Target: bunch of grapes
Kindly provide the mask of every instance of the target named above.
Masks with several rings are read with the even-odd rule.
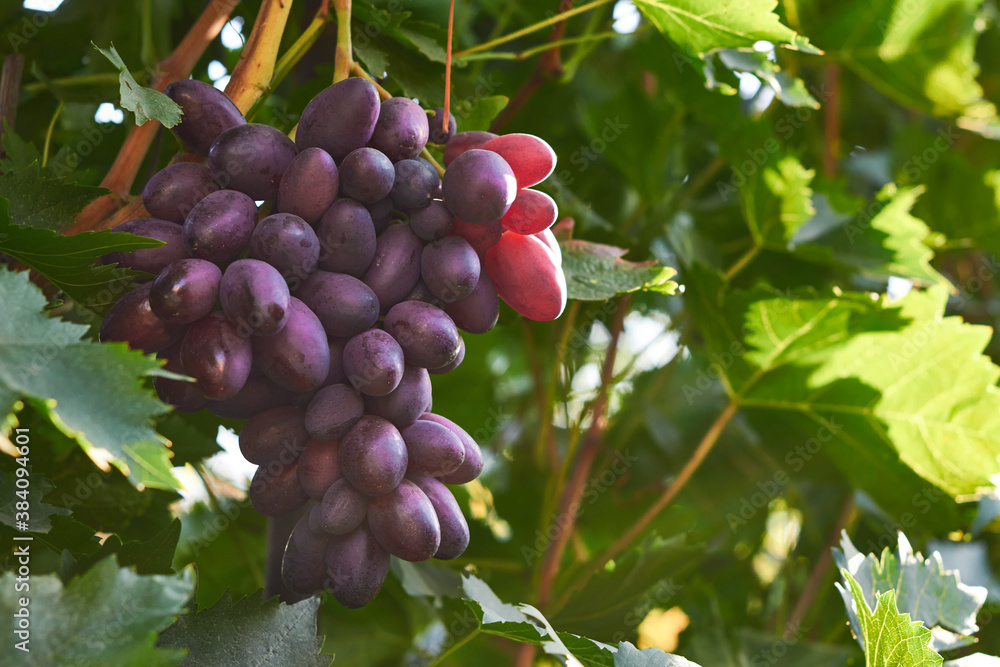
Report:
[[[454,119],[445,132],[438,108],[429,113],[404,97],[381,101],[373,84],[354,77],[323,90],[305,108],[293,140],[270,126],[246,122],[234,104],[214,87],[192,80],[176,82],[165,91],[184,109],[183,121],[173,130],[188,153],[149,180],[142,201],[151,217],[132,220],[115,229],[162,240],[163,246],[107,256],[105,260],[156,276],[132,289],[110,310],[100,329],[101,341],[121,341],[165,360],[165,369],[194,378],[194,383],[159,376],[154,383],[159,396],[181,413],[207,409],[222,417],[247,420],[238,437],[244,457],[259,466],[248,490],[251,503],[260,514],[276,516],[310,506],[288,539],[281,572],[288,588],[305,596],[327,587],[344,606],[361,607],[373,599],[386,579],[391,555],[410,561],[456,558],[468,547],[469,528],[447,485],[472,482],[484,468],[480,447],[460,426],[432,412],[431,375],[449,372],[462,362],[466,347],[459,331],[484,334],[497,323],[500,297],[524,316],[538,320],[556,319],[567,303],[560,252],[550,229],[558,213],[551,197],[530,188],[553,172],[556,157],[545,141],[526,134],[455,133]],[[419,156],[429,141],[444,148],[445,175]]]

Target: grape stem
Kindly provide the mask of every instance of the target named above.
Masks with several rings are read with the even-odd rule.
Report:
[[[292,6],[292,0],[264,0],[256,19],[251,33],[245,45],[225,91],[242,113],[246,113],[268,88],[274,72],[282,35]]]
[[[333,84],[349,78],[353,63],[353,55],[351,37],[351,15],[352,9],[351,0],[334,0],[334,5],[337,22],[337,38],[335,58]]]
[[[132,127],[111,168],[99,185],[112,191],[96,199],[85,207],[77,217],[75,223],[65,229],[64,233],[71,234],[93,229],[102,221],[122,206],[136,177],[139,168],[160,126],[158,121],[150,121],[142,125]],[[159,71],[150,85],[155,89],[161,91],[171,82],[187,77],[210,43],[220,32],[226,23],[238,0],[212,0],[170,56],[160,63]]]
[[[455,7],[455,0],[450,0],[449,15],[447,34],[445,74],[445,88],[441,129],[442,133],[447,134],[450,109],[451,77],[452,68],[453,48],[454,17]]]
[[[614,30],[588,35],[584,35],[551,41],[517,52],[496,51],[484,52],[468,55],[459,59],[464,62],[469,62],[483,60],[523,60],[542,52],[558,47],[602,41],[623,36]],[[633,35],[643,32],[646,28],[640,28]]]
[[[8,124],[13,132],[15,124],[20,83],[24,65],[24,54],[11,54],[4,57],[0,79],[0,118]],[[2,139],[6,131],[4,125],[0,122],[0,158],[6,154],[2,144]]]
[[[353,62],[350,66],[350,70],[354,75],[365,79],[373,84],[379,94],[381,100],[384,101],[389,99],[393,96],[383,87],[369,74],[363,69],[359,63]]]

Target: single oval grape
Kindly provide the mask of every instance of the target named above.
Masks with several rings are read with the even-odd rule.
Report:
[[[344,337],[351,337],[371,328],[375,325],[380,311],[378,298],[368,285],[353,276],[317,270],[303,285],[296,296],[314,311],[320,320],[329,336]]]
[[[487,142],[495,138],[499,135],[490,132],[480,131],[465,131],[453,135],[446,144],[443,153],[443,163],[446,168],[460,155],[465,152],[472,149],[477,149]]]
[[[291,406],[280,406],[256,414],[245,423],[239,434],[239,444],[242,455],[250,462],[259,465],[264,465],[274,461],[288,465],[299,459],[309,440],[309,434],[305,427],[304,410]]]
[[[350,199],[338,199],[325,213],[318,224],[316,230],[320,245],[319,268],[326,271],[348,274],[357,277],[363,276],[376,254],[376,234],[371,215],[360,203]]]
[[[366,497],[351,486],[346,479],[342,478],[333,483],[326,492],[317,508],[317,523],[327,534],[340,535],[349,533],[358,527],[364,520],[366,515],[368,502]]]
[[[418,158],[401,160],[395,163],[394,168],[395,176],[390,195],[396,208],[407,210],[418,209],[429,205],[437,194],[441,181],[436,170],[425,160]]]
[[[326,379],[330,366],[330,350],[326,335],[321,323],[308,307],[295,297],[291,297],[291,312],[284,328],[275,335],[263,337],[253,336],[253,351],[254,359],[266,376],[279,385],[293,392],[306,392],[320,387]]]
[[[99,338],[100,342],[126,342],[130,348],[148,353],[156,353],[178,341],[185,334],[182,326],[165,321],[156,315],[151,308],[149,299],[152,283],[147,282],[139,285],[128,292],[109,310],[100,327]]]
[[[352,150],[365,146],[371,137],[380,112],[380,102],[377,90],[371,83],[361,78],[353,77],[336,83],[320,92],[307,104],[300,117],[296,132],[296,144],[300,150],[312,147],[322,148],[339,164]]]
[[[493,151],[505,159],[516,176],[518,188],[528,188],[545,180],[554,170],[556,163],[556,154],[549,144],[540,138],[529,134],[513,133],[494,138],[479,147],[483,150]]]
[[[215,311],[190,326],[181,343],[181,358],[186,374],[196,379],[199,390],[207,397],[214,400],[222,400],[234,397],[242,389],[250,374],[252,359],[250,343],[221,312]]]
[[[237,394],[228,399],[209,402],[208,406],[209,411],[218,416],[230,419],[248,419],[261,412],[280,406],[288,405],[291,399],[291,393],[277,385],[267,378],[261,375],[255,376],[251,375]]]
[[[354,388],[344,384],[335,384],[321,389],[309,404],[305,413],[305,421],[306,429],[313,438],[327,442],[337,441],[347,433],[364,414],[364,402],[361,396]]]
[[[546,230],[554,224],[558,216],[558,208],[552,197],[540,191],[528,189],[521,189],[518,193],[513,204],[501,220],[501,223],[506,230],[525,235],[534,235]]]
[[[181,107],[183,114],[180,122],[172,128],[173,133],[188,151],[202,155],[207,155],[212,144],[220,134],[233,127],[246,124],[245,118],[229,97],[212,85],[193,79],[185,79],[170,83],[163,92]]]
[[[400,344],[407,364],[430,369],[439,368],[453,361],[458,354],[460,347],[460,335],[454,323],[446,313],[438,307],[418,301],[405,301],[394,306],[385,317],[384,329]]]
[[[281,573],[283,582],[294,593],[305,596],[311,595],[323,589],[327,582],[326,551],[329,541],[329,535],[311,530],[308,514],[302,517],[296,524],[289,537],[282,559]]]
[[[340,168],[342,190],[347,196],[365,204],[371,204],[388,196],[393,186],[395,175],[392,161],[379,150],[369,147],[363,147],[353,151],[344,158]]]
[[[484,261],[487,271],[493,280],[500,297],[517,312],[527,318],[538,321],[548,321],[556,319],[564,310],[567,302],[567,289],[562,269],[552,259],[550,251],[543,242],[535,237],[506,232],[496,246],[486,252]]]
[[[430,403],[432,390],[430,378],[426,369],[413,366],[406,366],[399,384],[393,391],[383,396],[375,397],[369,396],[365,397],[365,405],[368,413],[385,418],[398,428],[403,428],[413,423],[427,410]]]
[[[299,484],[297,474],[297,464],[293,461],[287,464],[274,460],[267,464],[259,466],[250,483],[248,494],[251,504],[255,511],[264,516],[276,516],[294,511],[310,500]]]
[[[488,272],[484,270],[480,273],[480,278],[472,293],[463,299],[449,303],[444,304],[445,312],[451,317],[456,326],[463,331],[475,334],[482,334],[491,330],[497,323],[499,316],[499,300],[496,288]]]
[[[400,431],[408,451],[408,473],[434,477],[440,477],[456,471],[463,463],[465,455],[464,446],[459,437],[444,425],[432,421],[418,420]]]
[[[432,503],[419,487],[405,478],[393,491],[373,499],[368,506],[367,522],[375,538],[390,554],[407,561],[418,562],[432,558],[439,548],[441,539],[440,523]]]
[[[412,210],[407,212],[411,229],[421,240],[428,242],[437,240],[452,234],[455,223],[455,218],[442,201],[434,199],[425,207]]]
[[[458,156],[446,170],[442,182],[442,197],[451,212],[462,221],[474,224],[484,224],[500,220],[511,206],[517,194],[517,182],[513,171],[500,155],[491,151],[471,149]]]
[[[206,407],[209,401],[198,390],[196,384],[192,382],[172,379],[156,376],[153,380],[153,384],[159,398],[164,402],[172,406],[177,413],[189,413],[196,412]],[[184,369],[180,359],[180,344],[175,344],[158,353],[157,358],[165,360],[164,369],[178,374],[185,375]]]
[[[363,524],[347,535],[332,537],[327,548],[326,558],[330,592],[339,603],[345,607],[353,609],[363,607],[374,599],[380,591],[389,570],[390,556],[377,542],[366,525]]]
[[[487,250],[497,244],[504,231],[502,224],[500,220],[484,224],[471,224],[455,219],[453,234],[465,238],[479,255],[484,255]]]
[[[444,484],[464,484],[472,481],[478,477],[482,471],[484,464],[480,448],[473,438],[463,429],[449,419],[433,413],[425,413],[419,419],[435,422],[448,428],[462,440],[465,455],[461,466],[455,471],[439,478]]]
[[[336,198],[340,187],[340,177],[337,166],[332,157],[323,148],[311,147],[300,152],[291,162],[285,170],[278,189],[276,205],[279,212],[295,215],[310,224],[315,224]]]
[[[219,289],[222,273],[218,266],[205,260],[189,258],[176,261],[164,268],[153,283],[149,298],[152,310],[162,319],[178,324],[189,324],[203,317],[212,311],[219,295]]]
[[[408,225],[392,225],[378,237],[374,256],[362,279],[375,293],[383,312],[403,300],[416,284],[420,277],[420,261],[423,245],[419,238],[409,229]]]
[[[440,546],[434,555],[435,559],[450,560],[458,557],[467,549],[470,539],[470,534],[468,524],[458,503],[449,489],[438,480],[430,477],[416,476],[410,478],[424,493],[432,503],[439,521],[441,534]]]
[[[303,452],[299,457],[297,472],[300,485],[310,498],[317,501],[321,500],[329,487],[336,481],[342,477],[339,464],[339,441],[327,442],[311,438],[307,442]]]
[[[454,370],[464,361],[466,350],[464,339],[461,341],[459,353],[453,361],[441,368],[429,370],[428,373],[436,375],[447,374]],[[430,410],[431,407],[429,402],[425,410]]]
[[[421,260],[421,277],[431,292],[445,304],[463,299],[472,293],[479,281],[481,270],[480,260],[476,252],[465,239],[453,235],[428,243],[423,250]]]
[[[132,269],[156,275],[168,265],[189,255],[182,238],[183,228],[179,225],[169,221],[152,218],[141,218],[124,222],[111,230],[151,238],[165,242],[161,246],[136,250],[129,252],[114,252],[102,257],[102,264],[116,263],[119,267]]]
[[[457,128],[457,123],[454,114],[449,113],[447,124],[447,129],[445,129],[443,120],[444,110],[442,107],[435,107],[428,116],[429,130],[429,143],[440,145],[445,145],[456,134]]]
[[[250,240],[250,257],[266,262],[277,269],[292,289],[296,289],[316,269],[321,251],[319,239],[313,228],[301,217],[288,213],[278,213],[266,217],[259,222],[254,230]]]
[[[339,459],[341,473],[354,488],[368,496],[376,496],[388,493],[397,487],[405,474],[407,466],[407,449],[398,430],[388,420],[372,415],[364,415],[349,431],[340,442]]]
[[[256,200],[267,200],[276,198],[283,175],[297,154],[295,143],[279,130],[267,125],[256,123],[249,123],[231,128],[222,133],[211,146],[208,157],[208,166],[215,180],[229,189],[241,192]]]
[[[349,339],[344,348],[343,357],[343,366],[344,372],[351,384],[362,393],[372,396],[383,396],[396,389],[400,382],[404,371],[404,352],[396,340],[388,333],[380,329],[370,329]]]
[[[221,278],[219,291],[222,310],[243,336],[273,336],[285,327],[291,313],[291,298],[287,285],[279,272],[269,264],[255,259],[241,259],[230,264]]]
[[[201,164],[189,162],[179,162],[167,166],[152,176],[142,191],[143,206],[153,217],[182,224],[194,206],[206,196],[220,189],[208,168]]]
[[[537,239],[543,243],[549,251],[550,256],[556,266],[562,267],[562,255],[560,246],[551,228],[550,228],[533,235]]]
[[[257,209],[253,199],[243,193],[232,190],[221,190],[205,196],[192,210],[183,226],[183,240],[190,256],[218,263],[226,263],[236,259],[249,242],[257,219]]]
[[[415,157],[420,154],[428,140],[429,128],[426,113],[418,104],[407,98],[394,97],[382,102],[377,121],[367,145],[379,150],[394,162]]]

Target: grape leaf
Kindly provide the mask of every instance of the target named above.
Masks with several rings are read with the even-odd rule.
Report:
[[[110,306],[128,289],[140,274],[130,269],[94,263],[103,255],[118,251],[125,252],[138,249],[157,247],[164,243],[160,240],[107,230],[96,232],[87,231],[71,236],[65,236],[51,230],[11,226],[6,201],[0,197],[0,251],[13,257],[39,272],[75,301],[75,309],[83,321],[91,323],[99,320]]]
[[[145,541],[132,540],[122,543],[117,551],[119,563],[124,566],[134,567],[139,574],[169,574],[173,572],[173,558],[179,539],[181,531],[181,519],[175,519],[150,539]]]
[[[939,554],[933,553],[926,560],[919,554],[915,555],[909,542],[903,533],[899,533],[896,554],[884,549],[879,560],[874,554],[862,555],[843,532],[840,549],[832,549],[839,571],[848,573],[864,596],[864,602],[870,608],[882,594],[890,590],[894,593],[898,610],[907,613],[933,632],[930,647],[937,651],[949,650],[972,644],[974,640],[972,636],[978,629],[976,618],[987,597],[987,589],[963,584],[957,571],[945,571]],[[861,638],[861,622],[856,610],[852,609],[847,587],[840,587],[855,636]]]
[[[0,320],[0,413],[9,414],[18,398],[33,398],[64,433],[74,438],[97,465],[106,471],[113,463],[135,484],[171,489],[180,487],[170,470],[169,451],[151,426],[151,417],[166,412],[168,408],[141,385],[141,378],[164,373],[156,359],[128,349],[123,343],[101,344],[82,339],[88,327],[45,316],[42,311],[47,302],[40,290],[29,282],[27,272],[0,271],[0,301],[5,307],[5,317]]]
[[[679,656],[671,655],[659,649],[651,648],[640,650],[628,642],[620,642],[614,658],[614,667],[698,667],[696,664]]]
[[[182,112],[181,107],[169,97],[162,92],[139,85],[112,44],[106,50],[94,45],[94,48],[107,58],[119,71],[121,106],[135,113],[135,125],[142,125],[148,121],[154,119],[159,121],[167,128],[171,128],[181,122]]]
[[[489,129],[491,123],[496,117],[508,104],[509,98],[502,95],[484,96],[486,97],[471,96],[454,102],[452,112],[456,119],[456,124],[458,131],[485,131]]]
[[[773,155],[761,169],[759,176],[749,178],[743,190],[744,215],[757,247],[770,247],[784,250],[793,236],[815,213],[812,201],[812,191],[810,184],[816,172],[805,168],[797,158],[791,155]]]
[[[718,90],[724,94],[735,95],[738,91],[735,80],[731,83],[722,81],[717,75],[715,65],[716,59],[723,67],[725,72],[752,73],[774,92],[776,97],[788,106],[818,109],[820,104],[807,89],[801,78],[791,76],[785,72],[770,58],[768,53],[733,49],[723,49],[707,56],[703,68],[707,87]]]
[[[80,665],[84,664],[164,666],[178,664],[183,655],[180,651],[155,648],[156,634],[174,622],[193,590],[193,578],[188,570],[176,576],[142,576],[127,568],[119,568],[113,558],[105,558],[65,586],[56,575],[32,576],[30,583],[30,653],[32,665]],[[27,594],[15,592],[15,573],[7,573],[0,580],[0,613],[10,620],[20,608],[18,598]],[[7,654],[13,653],[10,642],[21,641],[8,632],[5,640]]]
[[[41,500],[53,487],[52,483],[44,477],[37,474],[30,474],[30,484],[27,488],[27,499],[30,505],[28,512],[29,516],[27,530],[36,533],[46,533],[52,528],[51,519],[52,515],[67,515],[71,514],[70,510],[45,503]],[[16,517],[17,503],[24,500],[16,494],[19,489],[16,485],[17,477],[14,470],[0,476],[0,522],[13,528],[17,527]]]
[[[44,176],[37,160],[22,169],[6,170],[0,180],[0,197],[9,200],[9,212],[16,226],[52,230],[59,230],[71,224],[74,218],[87,204],[106,192],[104,188],[80,185],[67,182],[64,178]]]
[[[930,647],[931,632],[918,621],[911,621],[909,614],[898,612],[894,592],[889,590],[876,596],[876,607],[871,609],[859,585],[847,571],[841,570],[842,575],[849,587],[849,592],[837,583],[849,609],[853,606],[858,618],[859,639],[866,656],[866,665],[873,667],[894,667],[901,664],[910,667],[939,667],[942,663],[942,657]]]
[[[0,157],[0,170],[4,173],[11,171],[27,169],[32,163],[40,162],[42,156],[34,144],[21,138],[11,127],[5,117],[2,121],[3,127],[3,157]]]
[[[690,56],[701,57],[714,50],[728,48],[749,48],[759,41],[768,41],[780,46],[809,53],[822,53],[805,38],[781,23],[774,11],[777,0],[672,0],[668,3],[661,0],[635,0],[636,6],[654,26]]]
[[[164,647],[185,648],[189,651],[181,665],[205,665],[242,667],[255,664],[295,665],[325,667],[331,663],[330,656],[319,654],[324,639],[317,635],[317,617],[320,601],[318,597],[312,597],[291,605],[279,601],[277,597],[264,601],[263,594],[244,597],[233,605],[228,590],[214,605],[195,614],[182,617],[162,635],[158,645]]]

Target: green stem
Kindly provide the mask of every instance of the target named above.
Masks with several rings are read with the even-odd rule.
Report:
[[[379,94],[381,100],[384,101],[391,98],[393,96],[383,87],[369,74],[361,67],[359,63],[356,62],[351,64],[350,70],[354,75],[365,79],[372,83]]]
[[[755,244],[738,259],[726,272],[724,277],[727,281],[731,281],[733,277],[745,268],[759,253],[761,248],[759,244],[755,242]]]
[[[485,52],[475,53],[456,59],[467,62],[478,60],[498,59],[509,60],[519,60],[528,58],[536,54],[555,48],[567,45],[606,40],[615,37],[622,37],[622,34],[612,31],[562,39],[536,46],[520,52]]]
[[[60,113],[64,106],[64,102],[60,100],[56,110],[51,120],[46,132],[43,150],[42,161],[42,167],[44,168],[47,164],[50,148],[52,135],[54,131],[55,124]]]
[[[436,170],[440,178],[445,174],[445,168],[438,163],[426,147],[421,151],[421,156],[429,162]]]
[[[463,58],[470,54],[484,51],[553,25],[576,15],[583,13],[600,6],[610,3],[614,0],[593,0],[593,1],[572,9],[556,14],[549,18],[519,30],[459,52],[454,54],[454,58]],[[551,44],[547,44],[546,49],[551,48]]]
[[[353,60],[351,37],[351,0],[334,0],[335,11],[337,20],[337,40],[333,82],[336,83],[349,77]]]
[[[427,667],[435,667],[442,664],[445,659],[474,638],[481,632],[478,628],[476,630],[470,633],[452,645]]]
[[[116,72],[109,73],[93,74],[52,79],[48,81],[38,81],[24,85],[22,90],[33,93],[48,90],[50,86],[54,88],[87,87],[98,85],[118,85],[120,74]],[[146,73],[142,71],[137,71],[132,73],[134,77],[140,78]]]

